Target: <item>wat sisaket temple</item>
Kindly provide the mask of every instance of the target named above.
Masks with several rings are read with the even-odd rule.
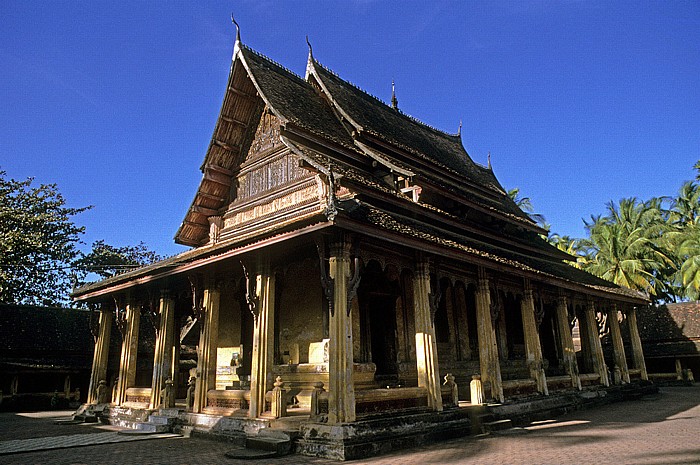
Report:
[[[338,76],[316,60],[310,46],[305,76],[299,76],[241,43],[238,34],[222,106],[203,164],[201,182],[174,240],[193,248],[161,262],[82,287],[72,297],[101,311],[87,403],[101,405],[112,420],[139,412],[176,415],[178,425],[236,435],[261,430],[293,418],[298,433],[296,451],[344,459],[362,455],[351,440],[389,418],[416,416],[422,428],[446,428],[470,402],[502,402],[647,379],[634,308],[649,304],[644,296],[593,276],[568,264],[575,259],[542,239],[546,232],[515,205],[490,168],[474,162],[464,149],[461,135],[444,133],[400,112],[395,96],[388,105]],[[606,358],[600,343],[603,325],[613,341],[612,357]],[[121,340],[121,355],[109,352],[111,337]]]

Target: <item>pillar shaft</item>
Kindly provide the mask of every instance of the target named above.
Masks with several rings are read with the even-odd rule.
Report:
[[[159,308],[160,322],[156,342],[154,358],[154,364],[151,395],[151,408],[156,408],[164,402],[161,398],[161,391],[165,386],[165,382],[168,378],[174,381],[174,358],[173,356],[175,332],[175,303],[172,297],[166,292],[162,292],[159,303]]]
[[[119,376],[117,388],[116,399],[112,399],[116,405],[120,405],[126,401],[126,390],[130,387],[134,387],[136,375],[136,368],[140,322],[140,307],[134,302],[128,302],[126,309],[126,329],[122,344]]]
[[[636,308],[630,307],[627,313],[627,318],[631,342],[632,352],[635,368],[641,370],[641,378],[648,381],[648,375],[645,363],[643,352],[642,344],[637,323]]]
[[[336,423],[351,422],[355,421],[355,401],[353,375],[353,354],[352,321],[349,314],[347,282],[351,275],[350,260],[348,246],[343,240],[333,245],[329,262],[329,275],[333,283],[333,308],[329,323],[329,409],[328,422],[332,424]]]
[[[560,350],[562,357],[562,361],[568,375],[570,375],[572,382],[572,387],[576,388],[580,390],[581,386],[572,333],[569,321],[567,306],[567,301],[566,297],[559,297],[557,302],[556,315],[557,324],[559,336]]]
[[[609,309],[607,319],[613,344],[614,357],[615,367],[620,370],[621,377],[623,382],[629,383],[630,379],[623,341],[620,326],[618,319],[618,311],[617,306],[613,304]]]
[[[113,319],[113,312],[101,308],[99,320],[99,332],[95,346],[87,403],[93,403],[97,401],[97,388],[101,380],[106,380],[111,331]]]
[[[480,273],[476,294],[477,329],[479,349],[480,366],[482,385],[489,386],[490,398],[503,402],[504,400],[499,358],[496,342],[495,330],[492,322],[490,309],[491,303],[489,285],[483,269]]]
[[[589,301],[585,309],[585,313],[586,337],[590,355],[595,372],[600,375],[600,383],[605,386],[609,386],[609,381],[607,369],[604,358],[598,327],[595,316],[595,302]]]
[[[430,282],[429,265],[427,260],[420,260],[417,264],[414,280],[414,306],[417,376],[418,386],[426,388],[428,392],[428,406],[434,410],[441,411],[443,407],[442,401],[435,331],[430,306]]]
[[[220,291],[213,279],[209,279],[204,290],[203,303],[205,312],[201,328],[198,355],[197,377],[195,391],[195,396],[193,410],[200,414],[206,406],[207,396],[208,391],[215,388],[216,374],[218,334],[219,307],[220,301]]]
[[[272,383],[271,376],[271,370],[273,359],[274,339],[275,278],[267,264],[261,268],[260,273],[256,277],[256,293],[258,304],[257,314],[254,319],[254,328],[252,354],[251,379],[251,396],[249,410],[249,416],[253,418],[261,415],[265,410],[265,396]]]
[[[531,378],[536,381],[538,391],[543,394],[548,395],[548,390],[543,363],[543,358],[539,334],[535,317],[535,311],[533,293],[528,283],[526,285],[521,302],[521,312],[526,352],[526,362],[529,369]]]

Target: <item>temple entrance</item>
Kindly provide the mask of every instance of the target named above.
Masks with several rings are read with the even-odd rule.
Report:
[[[376,380],[382,385],[397,382],[398,378],[398,352],[396,314],[396,305],[399,294],[398,281],[390,281],[385,273],[377,262],[371,261],[363,270],[361,283],[358,292],[358,299],[360,314],[360,333],[362,362],[373,362],[376,366]]]

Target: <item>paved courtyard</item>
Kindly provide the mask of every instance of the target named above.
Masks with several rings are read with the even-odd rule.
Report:
[[[651,465],[700,464],[700,386],[662,388],[660,394],[637,401],[620,403],[572,414],[502,433],[479,438],[462,438],[351,463],[387,464],[641,464]],[[0,413],[0,464],[227,464],[234,465],[247,462],[224,458],[224,453],[231,447],[226,444],[196,438],[166,437],[134,440],[133,436],[116,435],[112,427],[88,425],[55,425],[54,420],[71,412],[39,412],[23,414]],[[321,459],[299,456],[290,456],[256,462],[268,464],[321,464],[338,463]],[[34,451],[8,453],[29,448]],[[64,447],[59,449],[39,450],[51,447]]]

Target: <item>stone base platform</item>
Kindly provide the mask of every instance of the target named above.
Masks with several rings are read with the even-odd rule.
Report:
[[[640,380],[629,384],[607,387],[597,386],[585,388],[581,391],[574,390],[553,392],[548,396],[537,395],[526,399],[521,399],[516,402],[488,406],[491,413],[496,420],[510,419],[514,426],[524,426],[534,421],[545,420],[577,410],[628,400],[634,400],[646,395],[658,393],[658,387],[650,382]]]
[[[295,451],[300,454],[340,460],[351,460],[369,457],[440,440],[469,435],[472,431],[472,422],[474,417],[485,410],[484,406],[476,406],[472,408],[453,409],[441,412],[428,412],[402,416],[398,412],[390,418],[378,418],[358,421],[353,423],[331,425],[320,423],[305,423],[301,425],[300,437],[296,442]]]

